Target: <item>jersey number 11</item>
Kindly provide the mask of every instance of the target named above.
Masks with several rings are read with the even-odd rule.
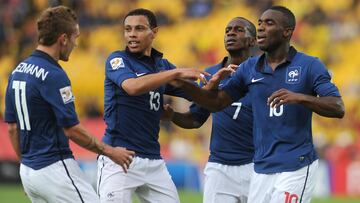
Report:
[[[24,81],[13,81],[12,85],[12,89],[16,90],[15,91],[15,101],[16,109],[21,130],[25,130],[30,131],[31,129],[30,124],[28,111],[26,99],[26,82]]]

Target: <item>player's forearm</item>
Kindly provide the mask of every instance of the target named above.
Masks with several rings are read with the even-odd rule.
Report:
[[[149,74],[141,77],[135,78],[131,78],[126,80],[122,83],[122,87],[129,95],[134,96],[140,95],[142,94],[158,88],[159,87],[165,84],[178,77],[178,72],[174,70],[169,70],[171,71],[166,71],[159,73],[153,74]]]
[[[213,112],[219,111],[223,109],[227,106],[231,104],[232,100],[231,99],[224,91],[216,89],[206,90],[208,89],[202,89],[195,85],[189,82],[182,80],[177,80],[179,84],[177,85],[181,88],[186,92],[186,94],[190,96],[194,102],[207,109]]]
[[[327,97],[316,97],[308,95],[304,95],[301,101],[302,104],[309,108],[316,113],[322,116],[329,117],[337,118],[341,118],[344,116],[345,112],[344,104],[341,98],[342,97],[335,97],[331,96]]]
[[[107,155],[109,148],[110,147],[103,143],[98,140],[93,136],[91,136],[79,123],[78,125],[68,128],[64,129],[65,133],[70,140],[71,140],[82,147],[97,154],[102,154]]]
[[[21,160],[21,155],[20,144],[19,135],[16,123],[12,123],[8,125],[8,132],[12,146],[18,158],[18,160]]]
[[[174,112],[172,118],[172,122],[176,124],[178,126],[186,129],[190,129],[197,128],[201,127],[203,123],[200,122],[195,119],[194,118],[190,112],[182,113]]]

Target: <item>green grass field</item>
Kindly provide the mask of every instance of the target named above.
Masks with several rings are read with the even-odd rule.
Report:
[[[30,203],[30,202],[26,196],[21,186],[22,185],[1,185],[0,183],[0,202],[5,203]],[[180,195],[181,202],[184,203],[201,203],[202,201],[202,197],[201,193],[189,191],[179,191]],[[325,199],[312,199],[314,200],[310,203],[358,203],[360,202],[360,198],[355,199],[353,198],[333,198],[327,199],[329,198]],[[134,203],[138,202],[139,201],[135,200]]]

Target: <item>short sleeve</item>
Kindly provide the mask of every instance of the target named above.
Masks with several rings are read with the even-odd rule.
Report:
[[[79,123],[79,121],[75,109],[74,102],[75,98],[73,94],[71,86],[70,81],[65,73],[66,72],[53,72],[51,76],[41,85],[40,91],[42,96],[50,105],[55,114],[57,120],[57,124],[62,127],[70,127],[75,125]]]
[[[310,69],[310,75],[311,81],[313,85],[313,92],[318,95],[321,96],[335,96],[340,97],[340,94],[338,89],[331,81],[331,77],[329,73],[324,64],[319,61],[321,60],[315,59],[312,63]]]
[[[16,121],[16,111],[13,105],[13,96],[12,96],[14,93],[11,88],[11,81],[10,76],[8,81],[9,81],[6,91],[5,100],[5,122],[10,123],[15,123]]]
[[[239,65],[239,66],[235,73],[234,73],[228,81],[223,87],[222,90],[223,90],[231,97],[233,101],[237,101],[246,94],[247,90],[246,83],[245,85],[245,80],[246,74],[248,74],[245,70],[246,63],[243,63]]]
[[[133,70],[132,69],[127,57],[119,52],[113,52],[108,58],[105,65],[106,72],[106,76],[117,85],[118,85],[120,88],[123,81],[130,78],[136,78],[136,76]]]

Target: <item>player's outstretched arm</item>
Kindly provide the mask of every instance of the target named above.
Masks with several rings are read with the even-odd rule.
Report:
[[[204,75],[208,75],[208,73],[197,69],[191,68],[177,68],[172,70],[164,71],[159,73],[151,74],[136,78],[130,78],[122,82],[121,86],[129,95],[134,96],[142,94],[148,92],[157,88],[175,79],[185,79],[195,81],[199,79],[204,81]]]
[[[12,146],[14,150],[15,151],[19,161],[20,160],[21,160],[20,142],[19,138],[19,134],[17,126],[17,123],[9,123],[8,126],[8,132]]]
[[[232,103],[232,99],[224,90],[212,89],[201,88],[194,84],[184,80],[183,80],[178,79],[171,82],[172,85],[183,89],[188,96],[190,96],[193,101],[194,102],[203,107],[213,112],[219,111],[223,109]]]
[[[164,104],[164,108],[162,116],[162,120],[167,120],[171,121],[177,125],[178,126],[186,129],[190,129],[199,128],[203,125],[205,121],[203,122],[201,122],[195,119],[192,115],[190,111],[184,113],[174,112],[170,105],[166,104],[165,106]]]
[[[297,93],[292,92],[286,89],[280,89],[272,94],[268,99],[268,105],[275,108],[283,104],[290,103],[296,103],[303,104],[314,112],[322,116],[328,117],[339,118],[343,118],[345,113],[345,109],[343,101],[341,97],[329,96],[322,97],[318,97]]]
[[[127,172],[127,168],[128,169],[133,157],[135,154],[135,152],[124,149],[126,148],[118,147],[112,147],[103,143],[103,142],[98,141],[95,137],[90,135],[80,124],[67,128],[64,128],[64,131],[67,137],[73,141],[77,144],[95,153],[100,154],[107,156],[116,163],[122,167],[125,172]]]

